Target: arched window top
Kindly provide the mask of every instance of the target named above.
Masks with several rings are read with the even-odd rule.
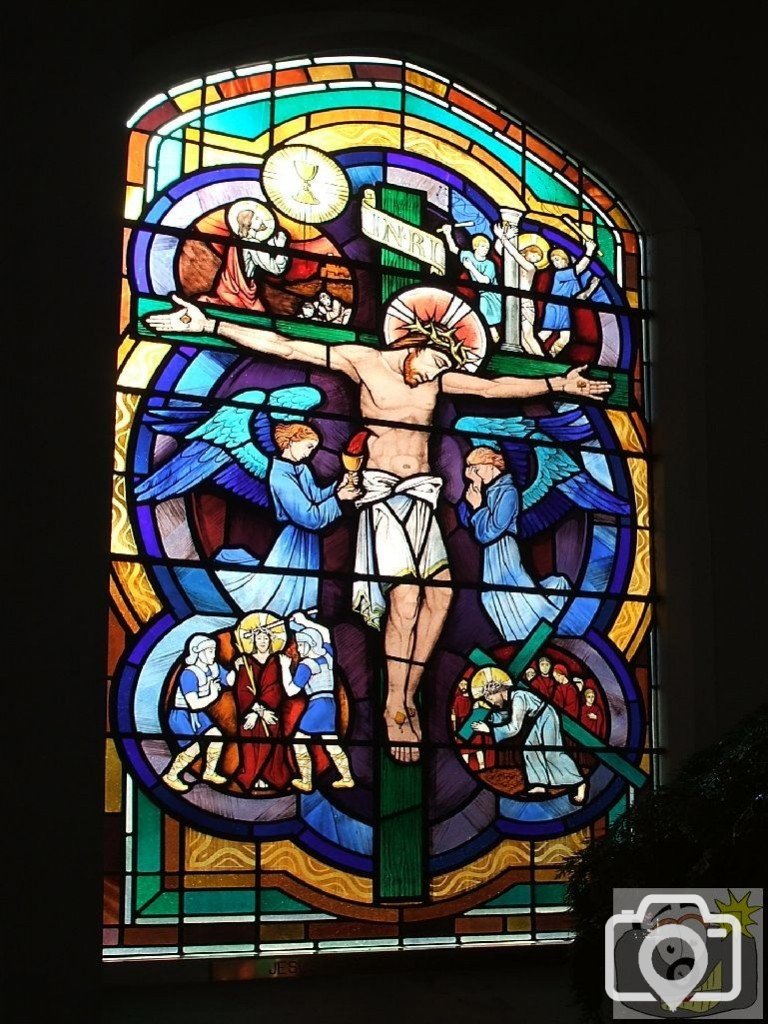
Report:
[[[554,868],[619,816],[654,774],[651,536],[642,236],[621,199],[576,159],[492,102],[441,73],[395,57],[332,55],[239,67],[181,83],[145,102],[130,119],[125,209],[126,251],[118,369],[110,629],[114,656],[108,746],[108,825],[126,855],[107,883],[116,900],[105,930],[106,956],[350,948],[357,942],[468,944],[485,914],[498,941],[563,938],[567,917],[540,914],[564,903]]]
[[[127,122],[132,131],[129,164],[129,190],[125,216],[132,217],[159,192],[178,180],[195,160],[190,154],[184,159],[174,141],[199,142],[202,166],[216,166],[237,153],[238,161],[258,164],[276,145],[314,140],[320,147],[334,152],[347,146],[376,145],[417,153],[433,147],[457,165],[500,206],[521,207],[553,220],[574,209],[580,222],[593,223],[601,243],[605,242],[621,284],[626,277],[626,256],[638,257],[637,223],[619,197],[593,172],[531,126],[477,93],[433,70],[397,58],[340,56],[301,58],[234,68],[181,83],[147,100]],[[641,304],[634,277],[628,290],[630,306]]]

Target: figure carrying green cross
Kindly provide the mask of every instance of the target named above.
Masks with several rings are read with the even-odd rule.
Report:
[[[589,751],[612,770],[636,788],[640,788],[648,781],[647,776],[642,770],[628,761],[620,752],[606,747],[602,740],[575,720],[561,713],[559,717],[561,731]],[[553,626],[542,621],[522,645],[513,660],[504,668],[519,694],[530,694],[539,704],[550,706],[542,697],[533,693],[523,677],[524,669],[538,653],[554,632]],[[491,666],[501,667],[495,659],[477,647],[470,655],[470,661],[478,667]],[[572,784],[577,786],[577,790],[572,801],[581,804],[586,798],[586,786],[583,795],[578,793],[582,779]],[[559,745],[545,740],[540,742],[534,741],[535,745],[548,747]],[[514,734],[508,730],[494,737],[500,740]],[[553,714],[558,715],[557,711],[552,707]],[[524,705],[520,701],[520,711]]]

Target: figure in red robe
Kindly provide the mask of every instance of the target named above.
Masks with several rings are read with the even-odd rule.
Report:
[[[473,771],[483,771],[500,766],[499,755],[492,734],[473,731],[462,751],[462,755],[468,767]],[[483,713],[482,721],[489,717],[493,710],[486,696],[487,687],[493,683],[497,669],[487,667],[475,672],[469,685],[469,694],[471,701],[470,713],[477,712]]]
[[[584,701],[580,708],[579,719],[580,723],[593,734],[601,739],[605,739],[605,715],[601,706],[597,703],[595,690],[591,688],[586,688],[584,692]]]
[[[554,687],[552,697],[552,702],[557,709],[577,720],[579,719],[580,708],[579,693],[577,689],[570,681],[566,667],[561,664],[556,664],[553,671]]]
[[[289,260],[284,253],[277,252],[273,254],[265,250],[229,244],[224,247],[221,270],[209,296],[201,296],[201,301],[208,301],[227,306],[255,311],[264,311],[265,307],[260,297],[257,275],[261,270],[273,275],[285,274]],[[229,211],[227,219],[234,237],[240,241],[256,243],[283,248],[287,241],[287,235],[283,230],[275,231],[275,219],[266,207],[254,200],[240,200]]]
[[[303,701],[287,698],[282,680],[283,672],[279,655],[275,649],[285,642],[285,625],[281,619],[266,612],[255,612],[245,616],[235,628],[235,642],[241,653],[235,662],[236,675],[233,691],[238,717],[238,744],[240,752],[240,766],[236,777],[240,786],[247,792],[269,789],[285,790],[297,770],[291,745],[280,741],[291,736],[303,709]]]
[[[468,679],[460,679],[451,707],[451,723],[454,736],[461,741],[460,754],[469,769],[473,771],[482,771],[496,766],[497,756],[492,736],[474,731],[468,739],[460,735],[460,731],[473,711],[482,709],[490,713],[492,709],[483,697],[483,681],[482,670],[474,676],[471,685]]]
[[[466,720],[472,709],[473,702],[469,694],[469,683],[467,679],[460,679],[453,701],[451,711],[451,721],[453,732],[457,733]]]
[[[551,673],[552,669],[552,663],[549,658],[543,656],[538,659],[538,671],[534,673],[534,677],[529,680],[531,688],[534,692],[548,701],[552,701],[555,683]]]

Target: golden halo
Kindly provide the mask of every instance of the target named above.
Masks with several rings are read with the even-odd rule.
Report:
[[[244,630],[265,631],[271,636],[271,647],[273,652],[282,651],[287,641],[287,631],[285,621],[272,613],[265,611],[254,611],[246,614],[235,626],[235,635]]]
[[[495,666],[485,666],[476,672],[472,677],[470,684],[470,693],[473,699],[477,700],[483,696],[486,685],[491,682],[508,684],[511,685],[511,678],[507,672],[499,667]]]
[[[416,286],[396,295],[386,307],[383,328],[383,340],[386,345],[401,344],[412,336],[419,341],[418,325],[427,333],[421,335],[421,340],[428,341],[429,325],[440,324],[443,330],[443,338],[428,342],[454,354],[454,368],[469,372],[476,372],[486,352],[487,344],[486,330],[479,316],[464,300],[454,293],[430,286]]]
[[[239,235],[238,216],[245,211],[250,211],[253,215],[250,238],[254,241],[264,241],[274,234],[276,227],[274,215],[264,204],[255,199],[248,198],[239,200],[232,204],[227,213],[227,222],[233,234]]]
[[[538,269],[544,269],[548,264],[548,254],[551,248],[551,244],[540,235],[536,233],[525,232],[519,235],[517,241],[517,245],[518,251],[521,251],[530,245],[535,245],[543,252],[543,259],[536,264]]]
[[[332,220],[344,210],[350,195],[350,187],[346,174],[336,161],[320,150],[304,145],[288,145],[272,153],[265,162],[262,173],[262,185],[268,197],[283,214],[301,223],[316,224]]]

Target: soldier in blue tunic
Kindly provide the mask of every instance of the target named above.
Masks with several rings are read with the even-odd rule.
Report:
[[[206,711],[219,697],[223,686],[231,687],[234,681],[234,672],[225,670],[216,660],[217,642],[213,637],[199,633],[190,639],[184,667],[174,690],[173,705],[169,715],[169,724],[180,750],[162,777],[167,786],[179,792],[186,792],[191,787],[179,776],[201,753],[201,737],[209,737],[206,748],[203,781],[216,785],[223,785],[228,780],[216,771],[223,746],[222,733]]]
[[[337,708],[335,693],[334,657],[329,629],[300,612],[291,617],[291,628],[297,630],[295,638],[301,660],[294,673],[292,682],[284,685],[289,697],[303,691],[308,698],[307,707],[298,721],[295,739],[320,741],[341,777],[332,783],[333,788],[351,788],[355,784],[350,772],[348,757],[338,743]],[[307,743],[295,743],[294,750],[300,776],[291,782],[295,789],[309,793],[313,787],[311,754]]]

